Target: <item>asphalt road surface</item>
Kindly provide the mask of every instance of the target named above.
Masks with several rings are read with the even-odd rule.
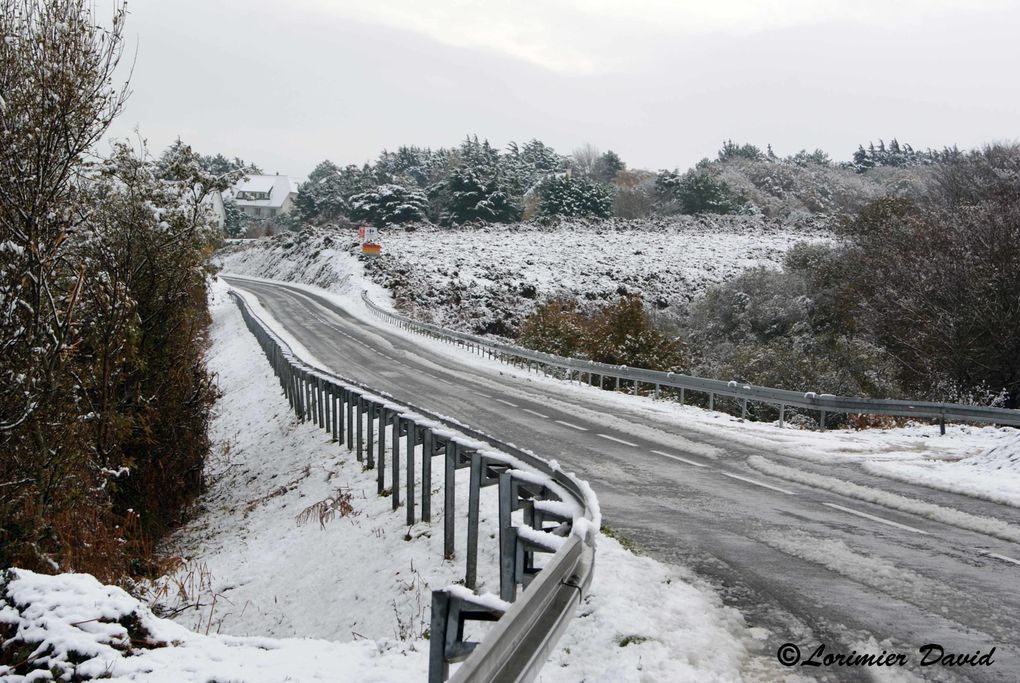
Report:
[[[787,641],[799,646],[804,660],[821,643],[827,653],[905,653],[909,662],[902,670],[926,681],[1020,681],[1020,546],[998,538],[767,475],[746,465],[748,456],[764,455],[772,462],[849,481],[1020,526],[1020,512],[1015,508],[866,475],[852,464],[826,465],[748,446],[747,441],[652,421],[648,416],[587,396],[569,387],[510,376],[429,349],[384,323],[369,324],[320,297],[284,285],[225,278],[231,285],[255,294],[263,306],[319,360],[340,374],[432,412],[450,416],[503,440],[556,460],[590,482],[600,500],[604,523],[627,537],[656,559],[689,567],[719,592],[725,603],[742,611],[749,625],[770,631],[759,654],[770,658]],[[983,654],[996,647],[993,666],[919,667],[920,647],[930,643],[941,644],[947,653]],[[797,667],[788,671],[813,679],[838,681],[883,680],[900,669],[875,667]]]

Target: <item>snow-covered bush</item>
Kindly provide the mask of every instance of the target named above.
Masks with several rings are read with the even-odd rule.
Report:
[[[565,175],[548,177],[539,188],[539,209],[542,216],[586,217],[607,218],[612,215],[613,205],[612,195],[607,187],[599,183],[583,178],[572,178]]]
[[[467,222],[476,221],[507,223],[520,218],[520,209],[512,203],[510,198],[495,178],[485,178],[485,169],[462,166],[454,169],[446,179],[431,191],[436,195],[439,207],[439,222],[443,225],[459,225]]]
[[[721,179],[707,167],[699,167],[683,173],[676,171],[663,171],[659,173],[655,185],[659,210],[664,213],[701,214],[705,213],[724,214],[737,213],[745,201]]]
[[[351,206],[351,219],[368,222],[378,227],[426,220],[429,205],[425,193],[415,188],[409,188],[394,184],[384,184],[376,187],[375,189],[352,196],[350,200]]]

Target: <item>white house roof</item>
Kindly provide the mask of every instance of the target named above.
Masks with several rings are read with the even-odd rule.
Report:
[[[242,181],[226,192],[224,197],[233,197],[238,206],[280,208],[290,194],[297,193],[297,184],[289,176],[281,175],[253,175],[246,180]],[[239,192],[269,192],[269,199],[254,200],[236,198]]]

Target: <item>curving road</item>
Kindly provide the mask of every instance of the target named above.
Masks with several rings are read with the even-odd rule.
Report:
[[[906,653],[907,667],[792,667],[788,671],[813,679],[839,681],[888,680],[889,673],[939,681],[1020,681],[1020,546],[1013,542],[765,474],[747,465],[748,456],[763,455],[777,464],[853,482],[976,515],[1001,519],[1020,530],[1020,509],[868,476],[852,465],[825,465],[764,451],[752,441],[679,423],[655,421],[646,413],[556,383],[531,381],[433,350],[381,323],[369,324],[320,297],[281,283],[261,283],[223,276],[233,286],[253,293],[273,316],[318,359],[342,376],[358,380],[407,402],[485,430],[497,438],[557,460],[591,483],[601,502],[604,521],[658,559],[691,568],[717,590],[727,604],[741,610],[750,626],[768,629],[759,654],[772,660],[781,643],[799,644],[804,659],[822,642],[828,652]],[[947,652],[971,654],[996,647],[993,666],[919,667],[919,646],[939,642]]]

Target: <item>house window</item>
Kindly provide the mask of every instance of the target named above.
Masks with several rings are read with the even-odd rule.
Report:
[[[255,216],[260,217],[262,212],[262,209],[257,207],[254,209],[255,215]]]

